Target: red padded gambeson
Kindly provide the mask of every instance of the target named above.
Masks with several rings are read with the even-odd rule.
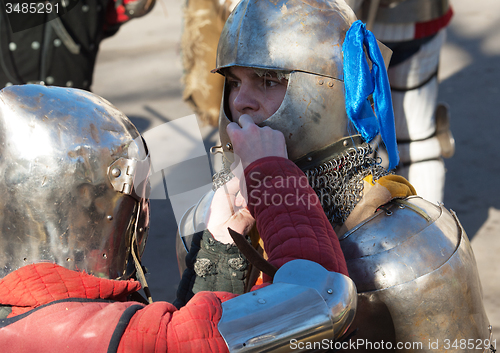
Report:
[[[219,292],[215,293],[205,292],[199,293],[180,311],[167,302],[157,302],[147,306],[134,302],[125,302],[126,296],[140,288],[140,283],[133,281],[120,281],[97,278],[87,274],[69,270],[54,264],[40,263],[23,267],[0,280],[0,304],[12,305],[13,313],[26,312],[59,299],[74,298],[103,299],[118,300],[114,302],[64,302],[48,306],[35,311],[26,317],[0,329],[0,340],[3,352],[69,352],[73,353],[106,352],[112,335],[123,312],[135,304],[140,307],[129,322],[118,347],[118,352],[198,352],[227,352],[226,344],[216,328],[222,313],[221,303],[233,297],[233,294]]]
[[[313,189],[308,186],[307,179],[304,174],[294,163],[287,159],[279,157],[266,157],[258,160],[249,165],[245,170],[245,177],[247,188],[249,210],[256,220],[257,228],[261,237],[264,242],[269,262],[278,268],[285,263],[294,259],[306,259],[317,262],[330,271],[339,272],[348,276],[346,263],[337,237],[325,214]]]

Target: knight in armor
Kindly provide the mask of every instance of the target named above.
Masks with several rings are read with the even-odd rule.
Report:
[[[447,103],[438,103],[438,70],[440,51],[446,36],[445,32],[453,14],[448,0],[346,0],[348,4],[379,40],[393,51],[388,70],[394,109],[396,132],[400,157],[400,162],[395,172],[409,180],[421,196],[432,202],[442,202],[444,197],[445,169],[443,158],[451,158],[454,153],[454,140],[450,130],[449,111]],[[185,0],[185,20],[183,24],[182,47],[185,86],[183,97],[202,120],[215,126],[219,113],[220,94],[216,92],[218,87],[222,88],[223,82],[222,78],[209,74],[208,68],[215,66],[216,40],[221,31],[224,21],[238,1],[234,0],[219,1]],[[376,153],[385,158],[384,145],[376,138],[371,145],[378,147]]]
[[[34,83],[91,90],[95,63],[101,41],[115,34],[124,23],[147,14],[154,6],[156,0],[54,0],[45,2],[25,2],[27,3],[5,2],[0,3],[0,88],[28,83]],[[31,10],[25,6],[32,6]]]
[[[391,172],[399,161],[390,89],[386,68],[391,53],[356,17],[352,9],[342,0],[297,0],[271,1],[243,0],[234,9],[223,28],[218,47],[215,71],[225,78],[219,121],[219,129],[224,166],[214,177],[214,191],[206,195],[185,214],[179,227],[178,256],[183,272],[176,305],[183,305],[198,291],[222,289],[243,292],[260,280],[269,281],[269,269],[264,265],[266,257],[271,267],[281,263],[273,258],[284,249],[299,247],[306,256],[318,259],[324,257],[324,252],[311,253],[302,243],[318,223],[313,218],[304,219],[301,209],[294,209],[301,199],[281,199],[280,207],[291,208],[291,217],[279,218],[261,213],[254,227],[244,217],[244,204],[251,211],[255,205],[277,206],[263,192],[253,193],[255,186],[281,188],[284,180],[271,172],[282,168],[283,160],[264,159],[257,163],[261,171],[269,169],[272,176],[262,183],[252,180],[256,165],[242,163],[246,182],[238,191],[234,186],[234,178],[241,178],[234,168],[241,152],[237,146],[244,131],[249,136],[275,130],[282,133],[287,156],[300,169],[317,196],[325,214],[336,234],[346,261],[349,275],[356,285],[358,304],[349,342],[369,342],[372,346],[354,346],[363,351],[378,350],[385,341],[384,349],[395,351],[445,352],[446,346],[430,346],[428,341],[480,340],[487,351],[491,330],[483,307],[481,289],[473,252],[466,234],[455,214],[418,196],[414,188],[406,179]],[[238,230],[260,253],[259,242],[268,239],[269,232],[286,234],[302,222],[301,231],[293,243],[276,236],[260,258],[229,229],[235,230],[234,219],[243,219]],[[389,170],[381,166],[380,160],[373,158],[371,143],[379,134],[387,149]],[[233,212],[224,214],[220,207],[221,194],[233,202]],[[267,141],[260,146],[250,143],[256,151],[266,147]],[[237,200],[239,194],[246,195],[245,202]]]
[[[207,292],[196,294],[186,306],[179,310],[168,302],[153,302],[147,287],[141,260],[150,227],[148,193],[149,153],[144,140],[128,118],[103,98],[83,90],[30,84],[7,87],[0,91],[0,192],[2,196],[0,224],[0,340],[3,352],[211,352],[279,350],[294,339],[297,344],[313,344],[313,340],[338,338],[344,335],[353,319],[356,306],[356,287],[347,276],[324,269],[336,265],[346,268],[343,258],[337,259],[330,250],[317,262],[303,260],[297,247],[286,251],[288,263],[274,272],[274,284],[239,297],[229,292]],[[320,206],[308,211],[307,216],[325,220],[303,245],[331,248],[330,238],[335,236]],[[235,138],[234,145],[247,163],[264,158],[277,158],[246,147]],[[276,217],[286,217],[287,211],[278,207],[265,209]],[[293,164],[283,167],[294,176],[301,172]],[[261,144],[258,137],[244,135],[241,140]],[[254,330],[248,332],[233,329],[249,323]],[[316,197],[311,188],[305,185],[300,192]],[[296,272],[308,273],[308,280],[296,279]],[[298,304],[305,300],[311,304],[306,311]],[[262,207],[255,206],[252,215],[262,211]],[[138,293],[142,286],[148,300]],[[270,240],[264,240],[264,246],[270,248]],[[266,131],[275,137],[278,131]],[[275,259],[285,262],[280,254]]]

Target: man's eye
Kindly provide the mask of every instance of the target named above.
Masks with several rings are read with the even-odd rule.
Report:
[[[237,88],[242,84],[238,81],[228,80],[228,83],[227,83],[230,89]]]
[[[274,80],[266,79],[265,83],[267,87],[273,87],[279,85],[281,82],[277,80]]]

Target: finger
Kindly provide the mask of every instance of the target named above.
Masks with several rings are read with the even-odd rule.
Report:
[[[234,122],[230,122],[226,127],[226,131],[228,134],[228,135],[230,138],[231,139],[234,133],[235,132],[241,130],[240,124],[239,126],[238,123]]]
[[[256,125],[253,120],[249,115],[245,114],[241,116],[240,117],[238,121],[239,124],[242,128],[247,127],[252,125]]]
[[[238,192],[234,201],[236,207],[241,208],[245,208],[247,205],[247,201],[241,192]]]

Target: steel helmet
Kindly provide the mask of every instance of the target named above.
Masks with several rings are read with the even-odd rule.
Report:
[[[141,135],[127,117],[107,101],[94,94],[82,90],[38,85],[23,85],[4,88],[0,93],[0,193],[1,197],[0,236],[0,278],[27,264],[50,261],[72,270],[83,270],[96,276],[113,279],[130,277],[135,272],[132,254],[140,258],[146,242],[149,223],[148,183],[149,155]]]
[[[225,69],[235,66],[269,70],[290,72],[287,90],[281,105],[275,113],[261,124],[280,131],[284,134],[290,159],[296,161],[306,156],[311,159],[310,153],[322,150],[348,136],[359,134],[347,117],[345,101],[343,44],[348,30],[357,19],[351,8],[342,0],[242,0],[231,13],[222,32],[218,46],[216,71],[223,74]],[[231,150],[231,144],[225,128],[231,121],[226,94],[224,94],[220,111],[219,128],[223,150],[227,152]]]

